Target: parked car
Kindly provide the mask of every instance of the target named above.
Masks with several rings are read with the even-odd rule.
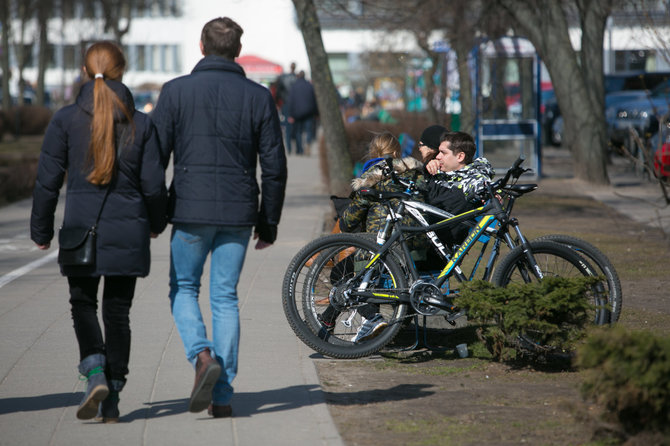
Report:
[[[614,119],[615,108],[610,108],[619,103],[646,97],[647,92],[666,80],[670,77],[670,72],[627,72],[607,75],[604,78],[606,120],[610,128]],[[560,146],[563,139],[563,119],[556,98],[547,101],[542,118],[542,127],[545,137],[545,143]]]
[[[611,140],[616,144],[628,144],[631,129],[635,130],[645,143],[652,135],[658,131],[659,119],[663,117],[667,118],[670,113],[670,75],[666,80],[641,96],[631,100],[618,102],[606,110],[606,116],[612,117],[612,121],[608,126]]]

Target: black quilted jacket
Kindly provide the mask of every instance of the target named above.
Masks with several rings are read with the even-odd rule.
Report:
[[[161,162],[156,131],[149,118],[144,114],[135,110],[131,93],[122,83],[107,80],[108,84],[133,114],[135,130],[132,142],[121,146],[118,150],[117,172],[110,186],[110,191],[98,225],[97,250],[97,262],[95,267],[62,267],[61,272],[67,276],[89,276],[112,275],[146,276],[150,267],[150,232],[161,233],[167,224],[166,211],[167,197],[164,169]],[[94,186],[86,180],[89,170],[86,160],[89,145],[93,103],[93,81],[83,85],[75,104],[64,107],[55,114],[46,131],[39,162],[31,216],[31,239],[39,244],[49,243],[54,235],[54,215],[60,191],[67,173],[67,184],[64,221],[65,226],[93,226],[107,187]],[[116,120],[116,131],[128,127],[124,117],[118,116]]]
[[[274,102],[268,89],[246,78],[243,69],[234,62],[218,56],[207,56],[200,60],[191,74],[174,79],[163,86],[157,106],[152,116],[158,130],[164,164],[173,154],[174,176],[169,192],[170,197],[169,216],[171,222],[219,225],[255,225],[263,241],[274,242],[283,204],[287,174],[286,159],[278,116]],[[259,162],[261,169],[261,187],[258,186],[256,169]]]

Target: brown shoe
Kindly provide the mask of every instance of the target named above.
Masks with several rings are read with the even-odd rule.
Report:
[[[197,358],[196,367],[195,382],[190,399],[188,408],[190,412],[200,412],[206,409],[211,401],[212,397],[212,391],[221,372],[221,367],[217,361],[211,356],[210,351],[207,349],[199,353]]]
[[[215,418],[226,418],[232,416],[232,409],[231,405],[216,405],[210,404],[208,408],[208,414]]]

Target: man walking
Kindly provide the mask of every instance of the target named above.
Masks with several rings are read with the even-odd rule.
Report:
[[[287,106],[287,118],[293,129],[293,136],[296,142],[296,155],[303,155],[303,133],[310,130],[307,127],[309,123],[318,113],[317,104],[313,86],[310,82],[306,80],[304,71],[300,71],[296,80],[293,84],[288,97]],[[291,151],[289,145],[288,149],[289,155]]]
[[[297,78],[295,71],[296,69],[296,63],[292,62],[290,65],[290,69],[289,73],[282,73],[277,79],[277,100],[276,102],[280,108],[283,122],[286,142],[284,143],[289,154],[291,153],[291,140],[293,137],[293,126],[288,117],[288,100],[291,89]]]
[[[210,20],[202,30],[200,46],[203,57],[190,74],[173,80],[164,85],[156,108],[152,116],[157,128],[165,167],[173,154],[174,176],[171,186],[168,216],[173,225],[171,241],[170,296],[172,313],[183,343],[187,358],[195,367],[195,381],[189,403],[191,413],[206,410],[215,418],[231,416],[232,382],[236,375],[240,332],[237,287],[252,229],[257,249],[268,248],[275,240],[283,202],[287,175],[286,160],[278,115],[270,92],[264,87],[247,79],[243,70],[234,60],[240,53],[242,28],[228,17]],[[212,315],[212,338],[208,339],[198,300],[203,265],[211,252],[210,303]],[[256,168],[261,163],[261,199],[259,204]]]

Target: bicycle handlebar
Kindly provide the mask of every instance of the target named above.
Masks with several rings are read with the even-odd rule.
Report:
[[[516,180],[524,173],[529,171],[532,169],[527,169],[520,167],[525,159],[524,155],[520,155],[510,168],[507,171],[504,177],[500,179],[493,183],[493,189],[496,190],[500,189],[506,186],[510,179],[510,178],[514,178]]]

